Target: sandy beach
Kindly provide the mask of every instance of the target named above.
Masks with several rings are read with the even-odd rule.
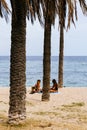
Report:
[[[31,124],[25,129],[28,130],[87,130],[87,87],[79,87],[73,88],[75,87],[70,87],[60,88],[58,93],[51,93],[50,96],[50,101],[48,102],[42,102],[41,99],[42,94],[41,93],[29,94],[30,90],[31,89],[27,87],[26,107],[27,115],[27,120],[31,121]],[[0,87],[0,123],[7,119],[9,106],[9,88],[7,87]],[[4,130],[5,129],[0,129],[0,130]]]

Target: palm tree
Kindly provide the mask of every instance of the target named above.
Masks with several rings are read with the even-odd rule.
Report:
[[[34,13],[38,12],[39,21],[40,19],[40,15],[36,8],[38,5],[37,0],[20,0],[10,0],[12,9],[12,23],[11,40],[11,48],[10,65],[10,88],[9,107],[9,120],[8,122],[12,124],[16,123],[16,124],[21,122],[19,121],[23,121],[26,117],[26,105],[25,107],[26,101],[26,82],[26,16],[31,19],[32,24],[35,18],[36,18],[36,14]]]
[[[25,101],[26,95],[26,86],[25,88],[26,76],[25,72],[26,70],[26,47],[25,49],[26,43],[26,1],[24,0],[11,0],[12,14],[12,23],[11,40],[11,47],[10,66],[10,97],[9,106],[10,104],[9,111],[9,123],[16,123],[21,120],[24,119],[25,119],[26,115]]]
[[[51,60],[51,26],[54,25],[55,20],[55,16],[56,8],[55,9],[56,4],[56,0],[52,1],[48,0],[43,1],[45,0],[43,0],[42,5],[43,15],[45,23],[43,24],[45,24],[44,27],[44,44],[43,59],[43,88],[42,101],[49,101],[50,96],[49,92],[50,86],[50,74],[51,68],[50,70]]]
[[[59,52],[60,50],[59,55],[59,71],[58,75],[59,73],[58,80],[59,87],[63,87],[63,65],[64,51],[64,30],[65,26],[66,12],[67,14],[66,10],[66,6],[68,6],[68,23],[67,28],[70,28],[70,22],[74,22],[72,23],[75,24],[74,21],[74,15],[75,13],[75,17],[77,21],[77,11],[76,0],[73,1],[73,2],[70,0],[62,0],[64,1],[59,0],[58,7],[59,5],[59,18],[60,32],[60,47]],[[85,14],[87,13],[87,7],[85,1],[86,0],[79,0],[80,5],[84,15]]]
[[[60,1],[62,0],[59,0],[59,9],[58,7],[59,11],[59,18],[60,32],[60,43],[59,52],[60,50],[59,55],[59,74],[58,72],[59,76],[58,75],[59,79],[58,87],[62,87],[63,83],[63,57],[64,53],[63,55],[64,51],[64,30],[65,24],[66,10],[66,0]]]
[[[71,19],[74,24],[73,16],[74,10],[73,5],[71,1],[72,0],[62,0],[64,1],[58,0],[58,8],[59,16],[58,14],[59,18],[59,21],[60,35],[59,50],[59,67],[58,71],[59,69],[58,78],[58,87],[63,87],[63,67],[64,53],[64,32],[65,26],[66,14],[67,4],[68,6],[68,23],[67,28],[70,27],[70,20],[71,22]],[[76,14],[75,16],[77,16]]]
[[[59,51],[59,67],[58,71],[59,69],[58,78],[58,85],[60,88],[63,87],[63,68],[64,54],[64,34],[65,24],[67,9],[66,11],[68,5],[68,23],[67,28],[70,28],[70,22],[72,21],[74,24],[74,17],[73,19],[74,15],[74,11],[75,12],[75,16],[77,20],[77,11],[75,7],[74,9],[74,5],[76,8],[76,1],[72,2],[71,0],[62,0],[64,1],[59,0],[58,7],[59,5],[59,20],[60,34],[60,41],[59,46],[60,44]]]
[[[6,21],[8,21],[8,14],[11,12],[9,8],[8,7],[7,2],[6,4],[5,0],[0,0],[0,16],[1,18],[5,17]]]
[[[46,10],[47,12],[46,13],[45,20],[44,35],[44,47],[43,62],[43,88],[42,101],[49,100],[50,94],[49,95],[50,81],[50,65],[51,61],[50,63],[51,49],[51,21],[49,13],[49,3],[47,2]]]

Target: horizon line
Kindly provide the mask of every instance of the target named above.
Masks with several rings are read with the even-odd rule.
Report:
[[[40,57],[43,57],[43,55],[26,55],[26,57],[30,57],[28,56],[33,57],[38,57],[36,56]],[[78,56],[79,57],[83,56],[86,57],[86,55],[64,55],[64,57],[68,56],[72,56],[72,57],[76,56],[77,57]],[[11,55],[0,55],[0,57],[3,56],[11,57],[9,56]],[[53,55],[50,57],[60,57],[57,55]]]

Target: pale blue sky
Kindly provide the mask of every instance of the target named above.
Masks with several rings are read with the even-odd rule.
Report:
[[[64,55],[67,56],[87,56],[87,16],[83,16],[83,15],[79,8],[78,9],[78,21],[76,23],[76,29],[72,23],[71,28],[67,33],[65,30],[65,36],[64,51]],[[38,22],[37,20],[34,25],[30,25],[32,24],[28,21],[27,22],[27,35],[26,39],[27,39],[26,45],[27,55],[29,56],[33,55],[34,56],[43,55],[43,47],[44,35],[44,31],[43,29]],[[3,55],[10,55],[11,39],[10,41],[11,33],[11,22],[9,19],[9,23],[6,23],[5,20],[0,18],[0,56]],[[57,21],[56,19],[56,24],[54,28],[52,26],[52,39],[51,48],[52,46],[51,52],[52,56],[55,55],[57,56],[59,53],[59,34]]]

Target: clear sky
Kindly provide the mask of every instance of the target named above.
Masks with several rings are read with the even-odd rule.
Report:
[[[78,7],[78,21],[74,23],[76,23],[76,29],[72,23],[70,30],[69,29],[67,33],[65,30],[65,36],[64,51],[64,55],[67,56],[87,56],[87,16],[83,16],[83,15],[80,9]],[[44,30],[40,25],[38,21],[36,21],[34,25],[30,25],[32,24],[28,21],[27,22],[27,28],[26,45],[26,51],[28,56],[38,56],[43,55],[43,50],[44,34]],[[5,20],[0,18],[0,56],[3,55],[10,55],[11,41],[11,21],[9,18],[9,23],[6,23]],[[59,52],[59,34],[57,20],[56,18],[56,22],[55,27],[52,27],[52,35],[51,52],[52,56],[58,56]]]

